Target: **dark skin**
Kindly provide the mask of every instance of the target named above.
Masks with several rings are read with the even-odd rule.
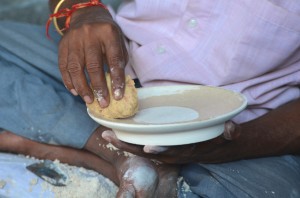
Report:
[[[119,100],[123,97],[125,76],[124,71],[125,66],[128,60],[128,55],[123,38],[122,31],[114,21],[108,11],[101,7],[96,6],[94,7],[90,7],[82,8],[74,12],[71,17],[70,28],[64,32],[64,35],[59,44],[59,53],[58,62],[63,81],[67,89],[75,96],[80,95],[83,100],[87,103],[92,103],[95,95],[101,107],[107,107],[110,101],[108,89],[105,79],[104,64],[105,62],[108,66],[112,81],[112,92],[115,100]],[[83,0],[75,0],[70,1],[66,1],[61,5],[60,9],[67,8],[71,8],[72,5],[77,3],[88,2]],[[59,0],[50,0],[49,5],[52,13]],[[63,18],[58,20],[59,27],[64,27],[65,19]],[[84,75],[87,70],[88,76]],[[88,82],[88,78],[90,79],[90,83]],[[91,89],[90,84],[93,88]]]
[[[117,139],[112,131],[103,133],[104,140],[105,139],[121,150],[124,150],[135,154],[141,156],[158,160],[162,162],[173,164],[178,164],[195,162],[208,163],[220,163],[233,161],[243,159],[248,159],[261,157],[276,156],[288,154],[300,155],[300,126],[299,122],[300,118],[300,98],[298,100],[291,102],[280,107],[263,116],[251,121],[239,125],[232,134],[235,138],[230,141],[225,140],[222,136],[205,142],[181,146],[168,147],[163,149],[159,147],[140,146],[136,145],[128,144]]]
[[[82,149],[77,149],[68,147],[45,144],[37,142],[18,136],[11,132],[7,131],[0,133],[0,151],[15,153],[32,156],[39,159],[46,159],[53,160],[58,159],[60,162],[69,164],[74,166],[83,167],[96,171],[113,181],[119,188],[117,195],[118,198],[125,197],[137,197],[143,198],[147,197],[151,198],[156,197],[176,197],[176,185],[178,174],[178,166],[162,164],[156,164],[145,158],[134,156],[130,156],[122,151],[113,149],[106,141],[101,138],[101,131],[106,129],[100,127],[89,139],[89,145],[87,145]],[[136,178],[134,173],[144,174],[144,177]]]

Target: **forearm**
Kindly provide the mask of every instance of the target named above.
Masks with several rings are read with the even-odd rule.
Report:
[[[249,122],[241,124],[241,136],[237,140],[232,142],[233,143],[229,146],[235,149],[236,157],[241,158],[263,157],[268,156],[273,156],[287,154],[300,154],[300,99],[297,100],[282,106],[259,118]]]

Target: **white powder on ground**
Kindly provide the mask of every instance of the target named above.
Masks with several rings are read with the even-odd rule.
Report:
[[[44,190],[51,190],[56,198],[68,197],[69,198],[112,198],[116,197],[116,194],[118,189],[113,182],[94,171],[90,170],[80,167],[76,167],[65,164],[59,163],[59,161],[54,161],[55,165],[67,176],[66,186],[61,187],[57,187],[45,182],[42,185]]]
[[[5,187],[6,183],[6,181],[2,180],[0,180],[0,189],[3,189]]]
[[[181,191],[181,195],[185,198],[187,197],[186,193],[191,192],[192,192],[189,185],[184,181],[183,177],[179,177],[177,181],[177,186],[181,188],[177,190],[180,190]]]
[[[64,187],[56,187],[37,177],[27,170],[26,171],[26,166],[31,165],[34,163],[40,163],[44,161],[28,156],[7,154],[3,153],[0,157],[2,160],[2,164],[0,164],[0,197],[26,197],[49,198],[99,198],[115,198],[118,190],[116,185],[108,179],[97,172],[80,167],[72,166],[55,161],[54,162],[54,166],[58,168],[67,178]],[[4,170],[13,170],[11,171],[2,171],[1,167],[4,163]],[[11,165],[12,169],[8,169]]]

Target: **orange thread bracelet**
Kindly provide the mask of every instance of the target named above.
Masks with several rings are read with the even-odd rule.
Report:
[[[62,31],[63,31],[67,30],[70,26],[71,15],[77,10],[81,8],[89,7],[94,6],[99,6],[107,10],[107,7],[103,4],[97,0],[90,0],[89,2],[83,3],[74,4],[71,8],[72,9],[66,8],[58,11],[59,8],[64,1],[65,0],[61,0],[57,5],[55,9],[53,14],[51,14],[47,22],[46,27],[46,33],[48,38],[50,38],[49,33],[49,27],[52,20],[53,20],[54,24],[56,29],[59,34],[63,35]],[[58,25],[57,24],[57,18],[63,18],[61,17],[66,17],[65,26],[63,29],[59,29]]]

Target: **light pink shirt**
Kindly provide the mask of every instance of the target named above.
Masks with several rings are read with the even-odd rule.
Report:
[[[130,65],[125,69],[133,78],[138,77],[143,86],[152,86],[181,83],[217,86],[243,93],[248,99],[248,108],[233,120],[240,122],[244,122],[255,118],[287,102],[300,97],[300,92],[298,87],[300,83],[300,5],[299,0],[136,0],[134,1],[125,1],[117,13],[116,20],[129,40]]]

